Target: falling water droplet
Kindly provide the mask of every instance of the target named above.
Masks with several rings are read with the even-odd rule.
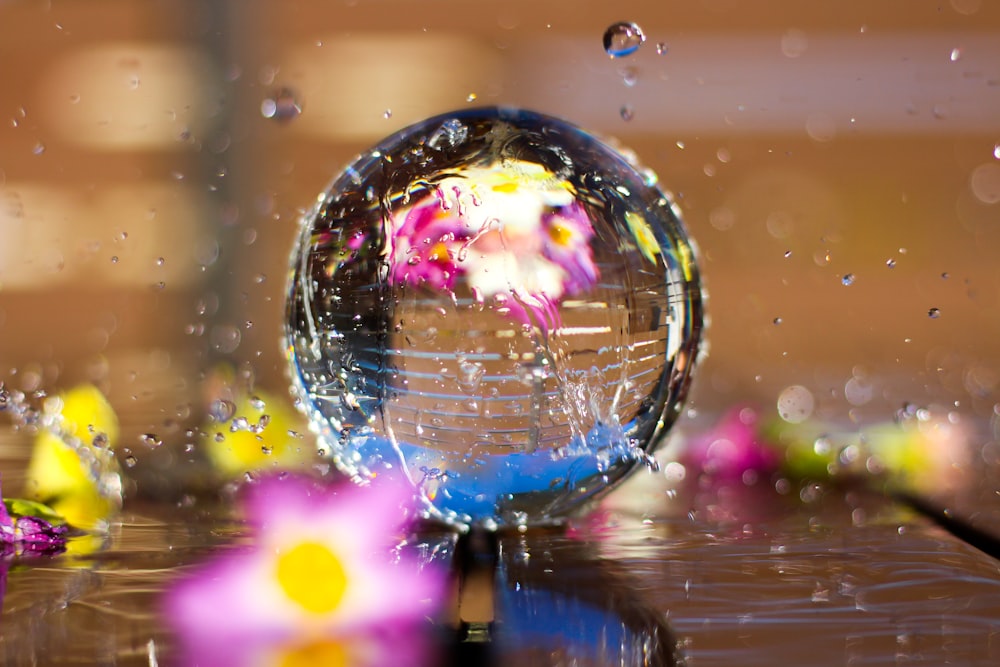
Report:
[[[632,22],[617,22],[608,27],[603,36],[603,45],[606,52],[613,58],[625,57],[635,52],[645,40],[645,36],[639,26]]]
[[[302,110],[302,106],[295,92],[289,88],[281,88],[265,99],[261,104],[260,110],[263,117],[281,122],[287,122],[293,120],[301,114]]]
[[[44,153],[46,149],[45,145],[41,142],[37,142],[32,149],[32,153],[35,155],[40,155]]]
[[[383,117],[386,119],[391,119],[392,115],[392,110],[388,108],[383,112]]]
[[[774,325],[778,325],[782,324],[783,320],[781,317],[776,317],[775,319],[774,317],[773,323]]]
[[[886,266],[891,269],[891,268],[895,268],[896,264],[896,260],[893,258],[891,258],[886,261]]]
[[[786,250],[783,255],[785,259],[786,258],[790,258],[792,255],[792,251],[790,250]]]
[[[658,42],[656,45],[656,53],[661,56],[667,54],[669,50],[668,45],[664,42]]]
[[[848,286],[852,285],[855,281],[855,277],[853,273],[849,273],[844,275],[841,279],[841,281],[844,286]]]
[[[993,150],[993,155],[995,159],[1000,159],[1000,143],[996,143]]]
[[[628,87],[634,87],[638,81],[639,73],[637,68],[629,66],[621,69],[620,72],[624,84]]]
[[[956,62],[960,60],[962,56],[962,49],[958,47],[951,49],[950,55],[950,59],[952,62]]]
[[[634,117],[634,108],[630,105],[623,105],[620,110],[620,114],[622,119],[627,122],[631,121]]]
[[[938,307],[933,307],[928,310],[928,316],[932,319],[938,319],[940,316],[940,311]]]

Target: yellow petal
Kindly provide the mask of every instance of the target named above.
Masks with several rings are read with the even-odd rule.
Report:
[[[52,404],[58,412],[54,417],[51,428],[40,431],[36,438],[26,474],[25,492],[28,497],[47,504],[64,517],[68,523],[83,529],[98,528],[121,504],[119,467],[111,450],[93,445],[96,434],[104,434],[106,443],[110,445],[118,438],[118,420],[109,403],[96,387],[84,385],[59,396]]]

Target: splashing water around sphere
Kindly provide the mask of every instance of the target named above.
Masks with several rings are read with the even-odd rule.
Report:
[[[381,474],[405,474],[419,493],[428,517],[456,524],[501,525],[551,521],[614,484],[645,460],[678,415],[699,343],[702,315],[698,273],[691,247],[671,201],[621,155],[582,130],[553,118],[520,110],[488,108],[443,115],[404,129],[357,158],[321,197],[315,210],[305,218],[292,257],[287,313],[286,340],[296,392],[339,469],[360,482]]]

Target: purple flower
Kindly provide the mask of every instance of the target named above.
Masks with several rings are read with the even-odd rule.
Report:
[[[55,514],[44,505],[31,501],[5,499],[0,505],[0,547],[5,555],[9,553],[26,553],[36,555],[54,555],[62,552],[65,548],[69,530],[67,524],[59,522]],[[48,519],[26,513],[30,511],[46,515]]]
[[[418,665],[426,657],[419,630],[437,610],[445,591],[444,580],[433,571],[420,569],[416,563],[391,558],[392,547],[399,542],[413,498],[410,487],[378,479],[368,487],[349,485],[331,487],[299,476],[269,477],[250,488],[243,507],[251,528],[252,546],[243,550],[222,554],[179,581],[166,595],[164,611],[182,642],[190,663],[207,666],[275,664]]]

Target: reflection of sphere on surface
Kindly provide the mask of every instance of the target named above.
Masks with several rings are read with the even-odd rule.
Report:
[[[359,158],[338,178],[303,225],[292,259],[286,334],[295,385],[304,406],[341,471],[361,479],[389,472],[407,474],[426,502],[427,515],[455,523],[511,523],[544,521],[564,513],[620,479],[640,461],[675,419],[689,378],[701,328],[701,299],[693,253],[670,201],[612,149],[574,126],[534,113],[505,109],[480,109],[444,115],[402,130]]]

